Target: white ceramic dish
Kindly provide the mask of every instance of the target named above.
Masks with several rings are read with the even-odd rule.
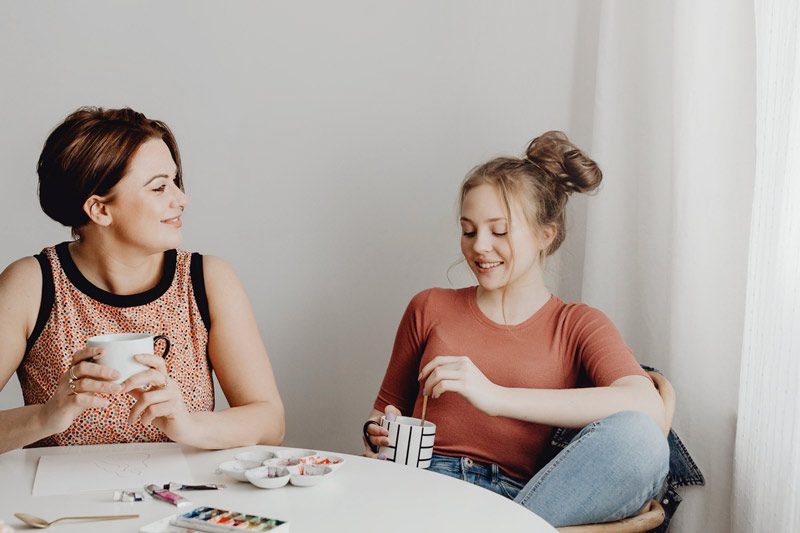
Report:
[[[289,482],[291,475],[289,470],[283,467],[267,466],[257,467],[246,471],[246,477],[249,482],[258,487],[270,489],[283,487]]]
[[[264,461],[277,457],[274,452],[263,450],[259,450],[257,451],[248,451],[239,453],[234,456],[234,459],[238,461],[247,469],[256,468],[263,465]]]
[[[238,481],[246,482],[247,480],[245,473],[248,469],[238,460],[232,460],[221,463],[218,467],[219,470],[226,475]]]
[[[321,454],[304,457],[299,460],[305,464],[327,466],[333,471],[335,471],[343,465],[344,461],[342,457],[330,454],[319,453]]]
[[[278,458],[287,459],[299,459],[305,457],[316,455],[319,453],[313,450],[307,450],[287,448],[287,449],[276,450],[274,455]]]
[[[289,468],[299,466],[297,465],[303,464],[304,458],[276,458],[278,457],[266,460],[263,462],[263,466],[269,466]]]
[[[317,465],[301,465],[297,473],[292,473],[290,477],[290,481],[292,485],[303,487],[313,486],[321,482],[328,475],[332,472],[331,468],[327,466]]]

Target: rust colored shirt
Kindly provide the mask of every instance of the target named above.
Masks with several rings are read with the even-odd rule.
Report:
[[[207,352],[209,318],[202,271],[202,256],[185,251],[170,250],[164,253],[164,271],[158,285],[143,293],[121,296],[107,292],[94,285],[82,275],[73,261],[66,242],[46,249],[36,256],[44,275],[41,305],[36,325],[29,339],[25,356],[17,372],[26,405],[45,403],[52,397],[61,376],[68,370],[74,352],[84,347],[88,338],[94,335],[120,333],[148,333],[167,336],[171,342],[171,348],[166,360],[168,375],[178,384],[188,411],[212,411],[214,407],[214,392]],[[43,439],[31,446],[73,445],[165,441],[170,440],[153,425],[145,426],[138,422],[132,425],[126,423],[135,399],[130,394],[106,395],[111,402],[107,408],[90,408],[80,414],[66,431]]]
[[[589,383],[605,387],[623,376],[640,375],[647,377],[613,323],[600,311],[583,304],[568,304],[553,295],[536,313],[520,324],[508,326],[491,321],[479,309],[476,299],[476,286],[462,289],[430,289],[417,294],[410,303],[398,328],[392,355],[374,408],[383,411],[388,403],[398,407],[404,415],[421,416],[422,397],[417,377],[422,368],[437,355],[466,355],[496,385],[515,388],[568,389]],[[493,417],[475,408],[458,393],[449,392],[428,403],[426,418],[437,425],[434,453],[451,456],[464,456],[478,461],[497,464],[507,475],[525,482],[536,473],[552,431],[551,427],[504,417]]]

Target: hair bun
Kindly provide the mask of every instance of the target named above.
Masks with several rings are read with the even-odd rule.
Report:
[[[596,162],[590,158],[572,143],[564,133],[559,131],[549,131],[532,140],[526,150],[526,159],[542,169],[551,177],[558,188],[567,194],[575,192],[585,193],[595,190],[599,185],[602,179],[602,173]]]

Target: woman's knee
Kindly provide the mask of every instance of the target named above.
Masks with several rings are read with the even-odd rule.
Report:
[[[669,448],[667,440],[658,424],[647,414],[636,411],[623,411],[600,420],[595,430],[603,440],[603,446],[619,455],[619,461],[614,462],[618,465],[627,465],[628,475],[638,477],[643,481],[652,483],[655,478],[663,481],[668,471],[669,465]]]

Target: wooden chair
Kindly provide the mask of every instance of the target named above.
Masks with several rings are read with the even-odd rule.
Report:
[[[665,516],[665,512],[659,501],[651,499],[647,506],[637,515],[613,522],[563,527],[557,530],[562,533],[639,533],[648,531],[657,527],[663,523]],[[669,381],[662,375],[655,372],[648,372],[655,384],[664,404],[665,412],[665,424],[662,428],[666,437],[669,433],[674,415],[676,399],[674,389]]]

